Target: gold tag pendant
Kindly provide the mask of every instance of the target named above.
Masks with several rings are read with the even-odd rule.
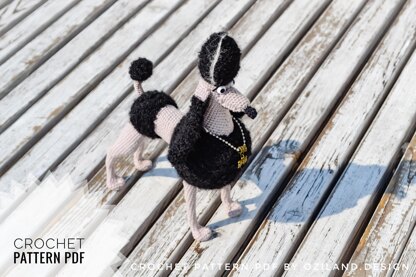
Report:
[[[238,162],[238,169],[242,168],[241,167],[247,163],[247,156],[243,154],[241,154],[240,159]]]
[[[238,148],[240,155],[240,160],[238,162],[238,169],[239,169],[247,163],[248,158],[246,154],[245,153],[247,152],[247,148],[246,144],[244,144]]]

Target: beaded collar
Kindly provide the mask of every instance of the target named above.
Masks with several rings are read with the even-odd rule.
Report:
[[[237,166],[239,169],[244,165],[247,163],[248,158],[246,152],[247,154],[247,147],[244,132],[239,121],[239,120],[234,117],[232,117],[233,119],[237,124],[240,130],[242,137],[243,141],[243,145],[236,147],[229,142],[215,134],[208,130],[209,129],[204,128],[206,132],[219,140],[240,154],[240,159],[238,162]]]

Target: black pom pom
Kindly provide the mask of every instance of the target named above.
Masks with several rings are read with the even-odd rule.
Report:
[[[144,81],[149,78],[152,74],[153,66],[152,62],[148,60],[145,58],[140,58],[132,62],[130,67],[129,72],[131,79],[141,82]]]

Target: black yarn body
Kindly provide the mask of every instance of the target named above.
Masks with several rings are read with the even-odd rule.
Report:
[[[206,132],[203,128],[203,120],[208,101],[204,102],[193,96],[191,106],[189,111],[178,124],[175,129],[169,147],[168,159],[177,171],[180,176],[191,185],[204,189],[218,189],[234,181],[239,175],[242,169],[237,166],[240,159],[240,154],[221,141]],[[239,126],[234,121],[234,130],[230,135],[221,137],[236,147],[243,146],[243,140]],[[246,144],[248,149],[246,155],[251,156],[251,143],[250,134],[241,121],[240,123],[245,136]]]
[[[160,138],[155,132],[155,125],[154,123],[160,110],[166,106],[171,105],[177,108],[176,102],[168,95],[162,92],[156,91],[147,91],[138,97],[134,102],[131,107],[130,114],[130,120],[132,124],[138,132],[148,137],[153,138]]]

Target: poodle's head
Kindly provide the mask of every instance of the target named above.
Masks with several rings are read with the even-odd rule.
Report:
[[[199,56],[198,67],[202,78],[207,82],[214,87],[211,94],[213,99],[229,110],[235,112],[244,112],[251,118],[255,118],[256,114],[256,110],[250,106],[250,102],[248,98],[241,94],[237,89],[233,87],[234,83],[234,79],[237,75],[240,68],[240,64],[241,52],[235,40],[229,36],[225,32],[213,33],[202,46]]]

